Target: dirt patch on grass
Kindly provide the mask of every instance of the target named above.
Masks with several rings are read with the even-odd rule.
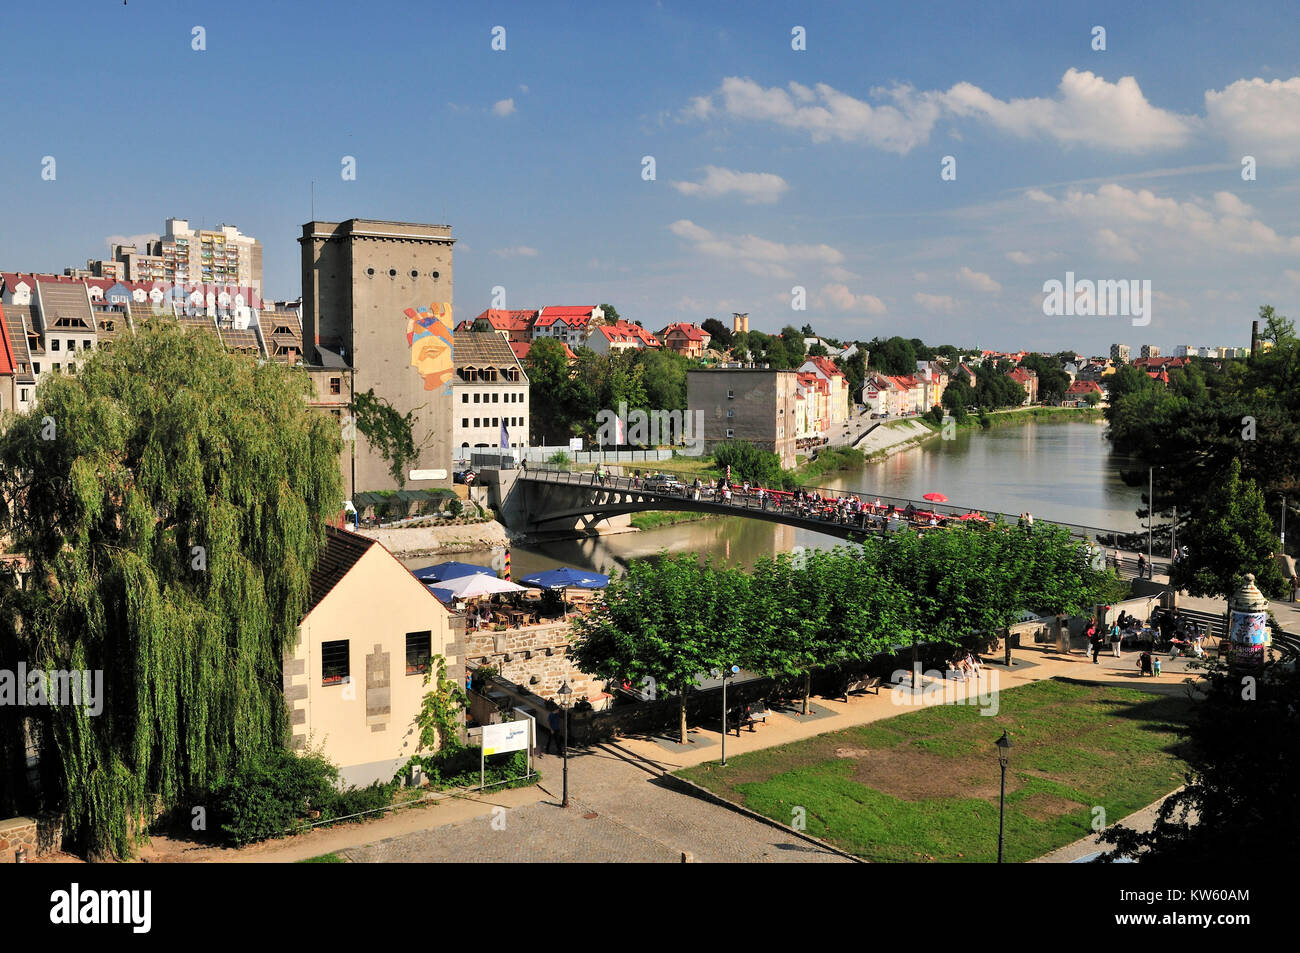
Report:
[[[1020,801],[1017,806],[1018,812],[1037,821],[1046,821],[1062,816],[1083,805],[1063,797],[1042,792],[1038,792],[1027,797]]]
[[[998,770],[981,764],[964,767],[962,763],[907,746],[887,749],[859,749],[852,777],[857,782],[899,799],[911,801],[952,797],[997,798],[1001,783]],[[1007,790],[1014,790],[1017,786],[1009,776]]]

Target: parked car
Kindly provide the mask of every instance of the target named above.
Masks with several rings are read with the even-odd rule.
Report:
[[[684,489],[684,485],[673,476],[663,473],[657,473],[644,478],[643,485],[646,490],[665,492],[677,492]]]

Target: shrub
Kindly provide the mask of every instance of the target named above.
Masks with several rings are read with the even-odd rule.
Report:
[[[452,518],[458,518],[464,510],[464,506],[460,499],[457,498],[450,501],[447,507],[448,512]]]
[[[563,452],[557,452],[547,459],[548,463],[562,466],[570,464],[569,456]]]
[[[222,840],[236,846],[290,834],[314,820],[327,821],[385,807],[391,804],[397,784],[375,782],[364,788],[351,787],[341,791],[338,786],[338,769],[320,754],[310,753],[300,756],[282,748],[243,760],[232,775],[211,790],[214,817]]]

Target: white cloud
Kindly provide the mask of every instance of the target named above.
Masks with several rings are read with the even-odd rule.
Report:
[[[771,173],[740,172],[722,167],[706,166],[704,179],[700,182],[671,182],[672,186],[684,195],[715,198],[731,194],[741,195],[747,204],[769,204],[775,202],[789,189],[789,185],[781,176]]]
[[[810,263],[832,266],[842,263],[844,255],[836,249],[826,244],[787,244],[771,241],[752,234],[732,235],[711,232],[685,218],[667,226],[673,234],[690,243],[696,253],[734,262],[749,273],[765,277],[793,278],[793,274],[784,264]]]
[[[862,276],[838,265],[833,265],[825,268],[824,271],[826,276],[838,282],[845,282],[857,279]]]
[[[1152,247],[1177,248],[1203,248],[1249,254],[1270,253],[1300,254],[1300,236],[1283,236],[1257,218],[1255,209],[1230,192],[1217,192],[1211,200],[1196,198],[1186,201],[1160,196],[1147,189],[1135,191],[1112,183],[1101,186],[1092,194],[1072,189],[1060,200],[1045,194],[1039,199],[1064,216],[1094,223],[1101,227],[1118,226],[1124,229],[1116,234],[1130,244],[1138,234],[1146,234]]]
[[[533,247],[520,245],[499,249],[494,249],[492,253],[500,257],[508,258],[519,257],[535,257],[539,255],[539,251]]]
[[[815,296],[814,303],[820,308],[831,308],[843,312],[859,312],[874,315],[882,315],[887,313],[887,307],[881,299],[873,295],[852,293],[846,285],[839,283],[824,285]]]
[[[1071,68],[1062,76],[1057,98],[1030,98],[1002,101],[970,83],[957,83],[943,97],[944,105],[956,115],[982,118],[998,128],[1024,138],[1046,136],[1062,144],[1084,144],[1109,151],[1134,153],[1181,146],[1188,142],[1200,120],[1157,108],[1148,102],[1134,77],[1122,77],[1114,84],[1090,72]]]
[[[770,122],[809,133],[814,142],[841,141],[864,142],[887,151],[903,154],[928,141],[930,132],[941,113],[939,94],[919,93],[909,86],[897,86],[889,90],[872,90],[873,94],[886,97],[894,102],[874,105],[851,96],[821,82],[810,88],[794,81],[785,89],[778,87],[765,88],[751,79],[732,76],[725,78],[716,94],[726,115],[739,119]],[[705,119],[714,113],[713,97],[695,97],[684,112],[689,118]]]
[[[1015,250],[1006,253],[1007,259],[1018,265],[1034,265],[1056,260],[1062,257],[1059,252],[1027,252]]]
[[[950,313],[956,309],[956,302],[953,297],[946,295],[936,295],[920,292],[913,294],[913,301],[926,310],[937,313]]]
[[[996,294],[1001,292],[1001,285],[988,274],[975,271],[964,265],[957,274],[958,279],[976,290]]]
[[[493,114],[499,117],[509,116],[515,112],[515,105],[513,97],[497,101],[492,108]]]
[[[1128,241],[1109,228],[1103,228],[1098,230],[1094,237],[1094,244],[1098,252],[1104,257],[1114,260],[1125,262],[1136,262],[1140,260],[1140,256],[1134,246]]]
[[[1205,94],[1207,120],[1214,131],[1225,138],[1231,147],[1241,155],[1253,155],[1258,161],[1285,164],[1300,163],[1300,76],[1285,80],[1241,79],[1220,90],[1208,90]]]

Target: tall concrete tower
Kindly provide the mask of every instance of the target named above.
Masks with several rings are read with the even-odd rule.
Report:
[[[304,225],[301,239],[304,356],[307,364],[350,368],[354,394],[372,390],[402,414],[414,413],[413,437],[419,450],[410,470],[446,470],[445,478],[406,482],[411,489],[451,486],[451,382],[454,372],[451,336],[454,329],[451,226],[353,219],[338,223],[314,221]],[[355,491],[395,489],[387,462],[357,433]]]
[[[749,318],[748,314],[733,313],[733,333],[748,333],[749,329]]]

